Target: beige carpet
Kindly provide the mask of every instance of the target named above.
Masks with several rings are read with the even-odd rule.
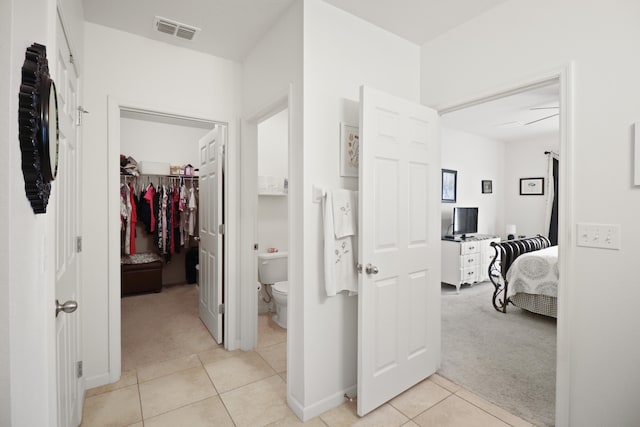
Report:
[[[472,286],[463,286],[458,295],[452,286],[442,285],[442,361],[440,374],[476,394],[537,426],[554,426],[556,363],[556,319],[533,314],[509,304],[506,315],[495,311],[491,302],[493,286],[489,281]]]
[[[198,311],[198,287],[194,285],[179,285],[163,288],[162,292],[121,298],[122,322],[121,326],[122,340],[122,370],[126,371],[161,360],[173,359],[198,353],[219,347],[199,318]]]

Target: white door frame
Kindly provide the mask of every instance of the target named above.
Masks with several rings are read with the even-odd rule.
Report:
[[[574,66],[573,61],[557,68],[525,80],[504,86],[470,98],[462,102],[436,107],[441,115],[510,95],[526,91],[557,81],[560,85],[560,160],[559,211],[559,272],[563,285],[558,290],[557,344],[556,365],[556,406],[555,411],[556,425],[565,426],[570,424],[570,379],[571,333],[575,328],[571,321],[571,295],[575,294],[574,269],[575,252],[574,241],[574,195],[575,191],[574,166],[574,100],[575,96],[573,83]]]
[[[107,138],[108,168],[108,315],[108,323],[109,327],[108,346],[109,357],[108,382],[116,382],[121,376],[121,315],[120,304],[121,294],[120,257],[120,236],[117,231],[120,227],[118,218],[119,206],[118,192],[119,180],[120,132],[121,111],[125,111],[142,113],[166,117],[227,126],[225,169],[228,179],[225,180],[225,192],[227,199],[225,210],[226,225],[228,236],[237,236],[237,176],[236,160],[237,154],[237,144],[231,143],[236,130],[231,128],[234,120],[219,121],[190,112],[178,111],[171,107],[149,106],[129,101],[123,101],[109,95],[107,100],[108,132]],[[236,333],[238,325],[236,316],[228,315],[234,312],[238,303],[238,293],[235,286],[229,286],[229,283],[237,283],[237,268],[234,254],[237,247],[237,239],[227,238],[225,242],[225,278],[224,282],[225,306],[230,308],[224,313],[224,347],[230,350],[237,348]],[[94,387],[103,384],[90,384]]]
[[[240,282],[240,306],[241,330],[240,349],[245,350],[251,350],[257,346],[258,334],[258,297],[256,285],[258,280],[257,273],[257,251],[253,248],[257,241],[257,187],[256,170],[250,166],[257,163],[257,150],[258,124],[285,109],[289,109],[289,116],[288,120],[289,136],[288,150],[289,154],[289,171],[291,163],[291,147],[290,143],[291,127],[291,104],[290,99],[291,89],[274,100],[246,117],[242,124],[242,140],[240,154],[241,195],[240,208],[242,215],[240,226]],[[296,266],[289,250],[288,277],[292,277],[292,266]],[[292,202],[288,197],[288,214],[290,220],[292,213]],[[289,231],[288,236],[288,248],[292,247],[292,237]],[[292,322],[287,322],[289,328]]]

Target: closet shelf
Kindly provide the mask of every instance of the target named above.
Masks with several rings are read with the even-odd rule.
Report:
[[[289,194],[287,193],[282,191],[278,192],[274,191],[259,191],[258,194],[258,196],[286,196]]]
[[[120,174],[121,177],[128,177],[132,178],[143,177],[159,177],[176,178],[195,179],[199,179],[199,175],[188,175],[166,174],[139,174],[138,176],[125,174]]]

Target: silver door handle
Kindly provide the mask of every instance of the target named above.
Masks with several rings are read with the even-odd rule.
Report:
[[[77,310],[79,304],[75,301],[69,300],[71,301],[67,301],[63,304],[60,304],[58,300],[56,300],[56,318],[60,312],[63,311],[66,313],[72,313]]]
[[[367,266],[365,268],[366,273],[369,274],[378,274],[379,270],[378,267],[374,266],[370,265],[372,264],[367,264]]]

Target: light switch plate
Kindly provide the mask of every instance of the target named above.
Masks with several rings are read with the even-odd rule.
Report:
[[[619,224],[593,224],[581,223],[577,225],[577,246],[616,250],[620,250],[621,236],[621,228]]]

